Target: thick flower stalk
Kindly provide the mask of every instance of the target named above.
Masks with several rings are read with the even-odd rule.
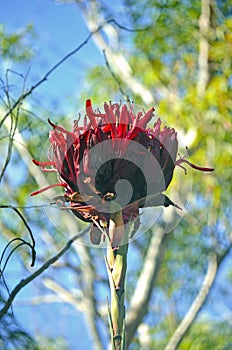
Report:
[[[91,100],[87,100],[83,126],[78,125],[80,120],[75,120],[72,131],[68,131],[62,126],[56,125],[49,120],[52,129],[49,135],[51,145],[47,161],[32,160],[43,171],[57,173],[58,182],[33,193],[35,195],[56,186],[62,187],[64,191],[63,195],[56,198],[63,210],[71,210],[75,216],[84,221],[92,224],[90,235],[91,242],[96,245],[100,244],[101,240],[106,238],[109,243],[108,254],[106,261],[111,289],[111,306],[109,316],[112,333],[112,339],[113,349],[123,349],[125,342],[123,337],[124,321],[124,285],[126,269],[126,260],[128,245],[129,226],[134,225],[133,233],[137,230],[140,224],[139,209],[144,207],[161,206],[177,206],[164,193],[172,179],[175,166],[183,167],[184,163],[195,169],[205,171],[210,171],[214,169],[198,167],[184,158],[177,159],[178,146],[177,133],[173,128],[161,127],[161,119],[156,120],[151,128],[147,126],[154,116],[154,108],[150,108],[147,112],[135,113],[133,103],[129,107],[125,104],[104,103],[103,110],[93,109]]]

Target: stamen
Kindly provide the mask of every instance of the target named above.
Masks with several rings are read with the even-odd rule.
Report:
[[[56,125],[52,122],[50,121],[52,120],[48,119],[49,124],[55,129],[53,130],[57,130],[70,136],[75,140],[76,138],[76,136],[74,132],[71,132],[67,130],[63,127],[58,125]]]
[[[177,164],[178,166],[184,170],[185,175],[187,175],[187,169],[186,168],[179,164]]]
[[[210,172],[214,171],[214,168],[202,167],[196,165],[183,158],[182,158],[178,160],[177,160],[175,164],[176,165],[180,166],[181,163],[185,163],[189,165],[191,167],[197,170],[206,172]]]
[[[53,184],[42,189],[36,191],[30,194],[30,196],[33,196],[41,193],[51,188],[61,186],[61,187],[65,187],[66,189],[67,185],[64,183],[56,183],[58,184]]]
[[[153,116],[153,114],[155,110],[155,108],[153,107],[149,109],[145,114],[143,118],[139,120],[138,125],[138,127],[142,128],[146,128],[146,125],[149,123]]]

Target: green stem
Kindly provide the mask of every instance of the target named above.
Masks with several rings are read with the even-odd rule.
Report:
[[[111,300],[110,304],[109,313],[109,319],[111,335],[112,350],[124,350],[126,342],[125,337],[125,308],[124,304],[125,288],[124,289],[127,264],[128,240],[128,230],[124,230],[123,222],[122,217],[122,212],[120,211],[111,215],[111,217],[109,229],[111,240],[107,250],[107,257],[106,262],[108,273],[110,285]],[[116,248],[112,243],[115,239],[114,235],[122,237],[120,243]],[[117,236],[115,241],[118,241]]]

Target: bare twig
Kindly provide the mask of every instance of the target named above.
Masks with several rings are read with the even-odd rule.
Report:
[[[26,228],[30,236],[32,243],[32,244],[21,238],[15,238],[10,241],[5,248],[1,256],[0,263],[0,267],[1,265],[1,263],[6,250],[9,246],[12,243],[17,240],[18,241],[20,241],[19,246],[18,246],[12,250],[12,251],[9,255],[5,263],[3,269],[0,271],[2,275],[3,274],[5,267],[10,257],[15,250],[16,249],[20,246],[22,245],[26,245],[30,247],[32,252],[32,260],[31,264],[32,268],[34,266],[35,258],[36,258],[35,243],[34,237],[32,231],[23,215],[20,212],[16,207],[8,205],[1,205],[0,203],[0,208],[9,208],[13,210],[19,216]]]
[[[129,96],[125,93],[122,87],[121,81],[120,81],[111,68],[111,67],[107,58],[107,56],[105,50],[103,50],[103,53],[106,65],[110,73],[117,84],[120,92],[121,92],[122,95],[125,100],[128,101],[130,100]]]
[[[10,125],[8,138],[8,142],[6,158],[1,172],[0,175],[0,183],[2,179],[9,163],[11,158],[14,137],[16,132],[19,118],[21,99],[19,99],[19,101],[15,115],[13,113],[13,109],[12,109],[11,104],[11,100],[9,92],[9,88],[8,77],[9,70],[7,70],[6,75],[6,85],[4,88],[4,92],[6,96],[6,105],[8,106],[9,110],[12,110],[10,114]],[[22,96],[25,89],[26,79],[27,79],[28,71],[23,82],[22,93],[21,97]]]
[[[35,246],[35,242],[32,231],[23,215],[20,212],[16,206],[6,205],[4,205],[0,204],[0,208],[7,208],[11,209],[17,213],[17,214],[23,222],[29,233],[30,237],[31,238],[33,247]]]
[[[21,280],[12,291],[9,296],[9,297],[6,301],[3,308],[0,311],[0,318],[8,311],[12,304],[17,294],[28,284],[40,275],[48,268],[53,264],[63,255],[67,252],[73,243],[75,241],[81,237],[89,231],[89,227],[87,227],[68,241],[64,248],[58,253],[54,256],[46,261],[40,268],[26,278]]]
[[[28,96],[32,94],[32,92],[48,79],[51,74],[60,66],[72,56],[82,49],[82,47],[83,47],[88,44],[89,40],[96,34],[102,30],[106,25],[111,23],[113,24],[120,29],[132,32],[140,30],[147,30],[147,26],[146,28],[131,29],[119,24],[115,19],[110,19],[105,21],[96,28],[90,32],[86,39],[79,45],[73,50],[71,51],[67,54],[48,70],[46,74],[36,83],[29,89],[18,98],[11,107],[0,122],[0,129],[4,122],[7,117],[11,114],[13,110],[25,100]]]
[[[128,347],[134,336],[138,326],[141,322],[143,318],[146,314],[148,310],[148,306],[151,296],[154,285],[154,282],[157,274],[159,263],[163,250],[161,248],[164,242],[165,236],[165,231],[159,227],[152,236],[146,256],[144,261],[143,268],[140,275],[137,283],[136,288],[131,300],[130,307],[127,313],[126,321],[127,341]]]

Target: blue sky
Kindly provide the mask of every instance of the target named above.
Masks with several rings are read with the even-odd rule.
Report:
[[[29,24],[33,24],[36,36],[33,48],[36,54],[30,65],[24,67],[24,71],[19,73],[25,74],[27,69],[30,68],[30,73],[27,82],[28,88],[42,78],[45,73],[64,56],[75,48],[87,38],[89,32],[78,7],[75,3],[62,4],[54,1],[46,0],[21,0],[18,2],[12,0],[0,2],[0,23],[4,25],[6,31],[9,32],[19,31]],[[82,87],[84,77],[84,73],[86,69],[96,64],[104,64],[102,54],[98,50],[91,39],[87,45],[55,71],[46,82],[41,85],[34,93],[33,97],[41,100],[44,108],[49,107],[45,105],[50,102],[59,100],[59,106],[64,113],[71,113],[70,109],[75,99],[78,105],[78,94]],[[7,62],[4,68],[7,68]]]

